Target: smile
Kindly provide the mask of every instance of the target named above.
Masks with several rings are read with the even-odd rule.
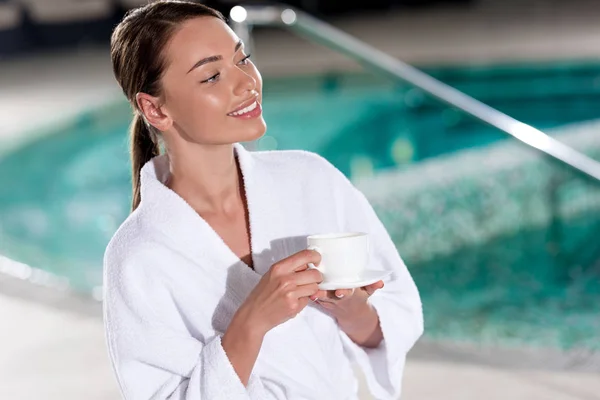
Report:
[[[244,108],[227,114],[229,116],[241,118],[253,118],[258,116],[262,114],[262,109],[259,103],[255,100],[252,104]]]

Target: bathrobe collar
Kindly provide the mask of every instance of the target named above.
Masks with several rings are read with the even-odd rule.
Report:
[[[265,266],[256,261],[254,254],[265,246],[264,240],[260,239],[261,226],[260,222],[262,217],[257,215],[257,208],[265,210],[265,204],[255,204],[268,196],[262,196],[261,179],[255,179],[255,161],[250,152],[246,151],[242,145],[236,143],[233,148],[240,167],[245,188],[249,215],[251,249],[253,254],[254,271],[244,264],[204,219],[182,198],[164,184],[169,176],[169,161],[167,153],[157,156],[144,165],[141,171],[141,202],[139,208],[139,212],[145,215],[139,220],[148,225],[149,230],[154,234],[161,236],[161,241],[169,244],[175,250],[199,262],[215,265],[223,265],[223,260],[227,261],[229,265],[252,272],[244,274],[249,278],[255,279],[254,275],[258,276],[266,272]]]

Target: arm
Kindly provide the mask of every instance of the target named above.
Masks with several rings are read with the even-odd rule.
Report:
[[[243,312],[239,312],[234,317],[230,325],[222,339],[222,346],[231,363],[233,368],[243,384],[247,386],[251,373],[260,351],[264,337],[264,334],[255,329],[248,321]]]
[[[242,317],[236,316],[223,336],[210,332],[202,333],[196,338],[188,332],[167,289],[161,283],[161,278],[147,272],[155,262],[152,250],[128,259],[135,259],[135,264],[110,260],[106,266],[104,310],[105,314],[105,326],[110,357],[124,398],[129,400],[164,399],[196,400],[215,399],[232,400],[275,399],[264,387],[261,380],[252,371],[263,337],[259,335],[247,343],[246,333],[251,331]]]
[[[376,310],[371,306],[368,303],[363,312],[357,315],[350,317],[341,317],[336,319],[340,328],[353,342],[362,347],[369,348],[375,348],[379,346],[384,339],[380,324],[379,317]]]
[[[340,225],[346,231],[362,231],[368,233],[371,246],[369,268],[391,270],[392,274],[382,289],[376,291],[368,300],[369,309],[361,319],[368,325],[360,328],[349,319],[339,318],[342,340],[349,357],[358,363],[365,373],[370,388],[375,397],[381,399],[396,399],[400,394],[402,376],[406,355],[421,335],[423,331],[423,323],[422,306],[417,288],[388,233],[363,194],[359,191],[338,171],[334,170],[331,178],[335,183],[335,201],[339,208],[338,215]],[[383,340],[379,340],[379,330]]]
[[[156,260],[168,260],[173,254],[163,254],[154,247],[146,245],[132,254],[127,248],[124,262],[109,251],[105,263],[105,295],[104,299],[105,323],[110,357],[125,399],[250,400],[283,400],[284,393],[276,384],[263,382],[253,371],[265,334],[274,327],[294,317],[308,304],[310,296],[317,292],[321,274],[317,271],[307,269],[307,262],[317,262],[321,259],[317,252],[304,250],[274,264],[259,282],[236,312],[222,337],[209,326],[191,326],[172,295],[172,290],[163,283],[174,278],[164,275],[165,268],[156,265]],[[214,309],[203,310],[198,303],[193,312],[202,313],[208,322],[214,315]]]

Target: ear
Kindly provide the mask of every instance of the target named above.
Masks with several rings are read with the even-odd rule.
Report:
[[[160,99],[145,93],[140,92],[136,94],[136,102],[139,108],[142,112],[146,120],[150,124],[159,130],[163,132],[169,129],[172,124],[171,118],[163,112],[160,102]]]

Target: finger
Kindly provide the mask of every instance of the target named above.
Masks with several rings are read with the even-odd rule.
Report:
[[[327,299],[329,299],[334,302],[335,301],[339,300],[336,296],[336,290],[328,290],[326,296]]]
[[[312,297],[319,291],[317,283],[312,283],[310,284],[302,285],[297,287],[293,292],[295,297],[300,298],[306,297],[307,298]]]
[[[339,289],[334,292],[336,299],[341,299],[349,297],[354,293],[354,289]]]
[[[372,295],[375,291],[384,287],[384,285],[383,281],[379,280],[381,281],[375,282],[375,283],[364,287],[364,288],[368,295]]]
[[[298,286],[303,285],[315,283],[319,283],[323,281],[322,275],[320,271],[313,269],[303,270],[305,271],[296,272],[293,276],[294,280]]]
[[[311,297],[312,300],[317,300],[326,299],[327,297],[327,291],[323,290],[319,290],[312,296]]]
[[[311,250],[306,249],[294,254],[280,262],[281,263],[283,272],[288,272],[302,271],[308,269],[307,264],[312,262],[315,266],[319,264],[321,260],[321,256],[317,251]]]

